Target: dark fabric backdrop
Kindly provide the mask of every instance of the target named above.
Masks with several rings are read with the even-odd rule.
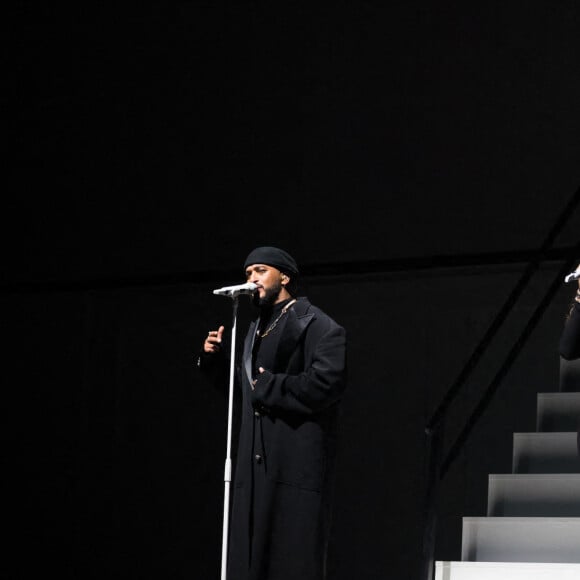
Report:
[[[425,3],[419,0],[316,3],[209,0],[138,4],[11,2],[4,8],[3,127],[3,203],[0,218],[2,328],[7,454],[11,458],[7,557],[3,577],[28,579],[49,572],[64,579],[211,579],[219,577],[227,399],[193,373],[194,355],[209,328],[230,322],[230,304],[210,290],[239,281],[242,258],[256,245],[279,245],[292,253],[308,276],[308,296],[348,328],[351,381],[344,402],[329,580],[416,580],[420,566],[425,461],[424,426],[579,186],[580,130],[580,8],[575,0],[552,0]],[[454,560],[460,553],[461,516],[485,514],[487,473],[510,471],[512,432],[535,429],[535,393],[558,389],[557,341],[571,290],[563,285],[443,482],[435,557]],[[541,267],[457,400],[447,423],[445,443],[450,446],[563,261],[571,258],[580,227],[577,205]]]

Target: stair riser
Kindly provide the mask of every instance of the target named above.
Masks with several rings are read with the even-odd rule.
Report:
[[[513,473],[580,473],[580,455],[578,447],[578,435],[574,432],[566,433],[516,433],[513,437],[513,462],[512,469]]]
[[[580,517],[580,474],[569,474],[537,475],[527,474],[525,475],[490,475],[488,486],[488,516],[497,517],[512,516],[541,517],[546,516],[569,517]]]
[[[558,563],[546,564],[518,563],[470,562],[445,562],[437,561],[435,569],[435,580],[578,580],[580,576],[580,564],[562,564]]]
[[[545,562],[580,563],[580,518],[536,518],[532,517],[516,518],[501,517],[497,518],[463,518],[462,561],[495,562]]]
[[[577,431],[580,424],[580,393],[539,393],[537,399],[537,432],[564,432]]]

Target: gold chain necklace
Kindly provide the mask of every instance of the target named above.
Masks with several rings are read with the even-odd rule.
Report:
[[[258,329],[257,334],[261,339],[265,337],[275,328],[282,317],[288,310],[297,300],[293,299],[283,308],[280,314],[267,329],[262,335]]]

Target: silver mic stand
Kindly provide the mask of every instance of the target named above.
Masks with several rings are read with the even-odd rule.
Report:
[[[237,314],[239,298],[239,294],[252,294],[257,287],[255,284],[249,283],[242,285],[214,290],[214,294],[227,296],[231,298],[233,307],[231,339],[228,412],[227,439],[224,475],[224,495],[223,518],[222,551],[221,580],[226,580],[227,570],[228,540],[229,533],[230,493],[232,468],[231,453],[232,428],[233,418],[233,398],[234,390],[235,358],[237,323]]]

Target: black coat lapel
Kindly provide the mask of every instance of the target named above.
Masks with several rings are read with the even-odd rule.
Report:
[[[254,342],[256,334],[256,330],[258,327],[260,319],[259,318],[251,323],[245,339],[244,345],[243,356],[243,364],[246,376],[250,385],[252,384],[252,354]]]

